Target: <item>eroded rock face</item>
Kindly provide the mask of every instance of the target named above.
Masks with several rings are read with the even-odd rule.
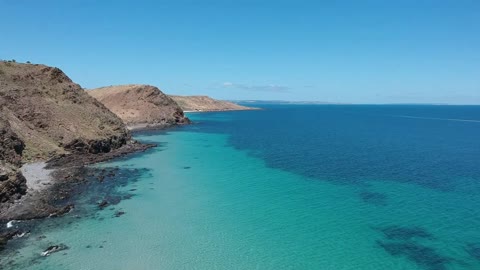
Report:
[[[21,164],[22,155],[25,145],[23,141],[19,138],[17,134],[13,132],[9,123],[3,119],[0,119],[0,161],[12,164],[18,166]]]
[[[105,87],[86,91],[86,92],[102,103],[124,121],[130,127],[152,126],[161,127],[166,127],[174,125],[186,124],[190,123],[189,119],[185,117],[183,111],[176,102],[162,92],[156,87],[148,85],[121,85],[117,86]]]
[[[21,172],[17,170],[21,163],[24,144],[17,134],[12,131],[8,122],[3,119],[0,119],[0,203],[10,201],[18,198],[22,195],[26,193],[26,181]]]
[[[27,188],[26,184],[26,180],[20,172],[16,172],[8,175],[8,179],[0,183],[0,203],[2,203],[15,200],[20,198],[21,196],[26,194]]]
[[[0,117],[10,123],[11,128],[24,143],[24,149],[22,157],[23,161],[43,160],[59,154],[65,154],[71,152],[84,152],[91,153],[108,152],[125,144],[131,137],[120,119],[102,104],[90,96],[77,84],[73,83],[71,79],[59,69],[41,65],[0,62]],[[18,150],[23,146],[17,145]]]

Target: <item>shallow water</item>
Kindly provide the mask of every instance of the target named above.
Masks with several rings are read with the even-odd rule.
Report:
[[[45,221],[23,241],[14,241],[12,245],[19,245],[19,253],[1,261],[15,260],[13,269],[429,269],[480,269],[480,162],[479,123],[463,121],[442,121],[430,118],[480,120],[480,107],[420,106],[266,106],[267,110],[246,112],[190,114],[197,124],[167,132],[149,132],[137,135],[137,139],[160,143],[160,147],[132,157],[98,165],[108,167],[118,166],[128,172],[137,169],[136,173],[126,173],[115,190],[135,195],[99,212],[91,200],[80,201],[85,214],[76,219],[74,211],[69,217]],[[44,258],[38,255],[52,243],[64,243],[69,249]],[[116,211],[125,211],[124,215],[115,218]],[[100,189],[91,192],[108,192]],[[46,237],[38,240],[39,234]]]

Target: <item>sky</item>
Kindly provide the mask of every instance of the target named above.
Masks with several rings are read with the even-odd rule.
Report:
[[[0,59],[14,59],[18,62],[28,61],[59,67],[73,80],[86,88],[123,84],[151,84],[170,94],[191,95],[209,95],[219,99],[242,100],[271,100],[320,101],[350,103],[425,103],[480,104],[480,1],[459,0],[345,1],[287,1],[277,0],[251,1],[243,0],[167,1],[19,0],[0,0]]]

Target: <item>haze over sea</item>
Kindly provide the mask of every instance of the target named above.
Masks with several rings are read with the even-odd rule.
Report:
[[[480,106],[357,105],[263,105],[265,110],[253,111],[189,114],[196,124],[172,130],[143,132],[136,135],[138,140],[159,143],[159,147],[144,153],[100,165],[104,167],[118,166],[120,173],[114,177],[115,193],[127,195],[119,204],[100,211],[96,206],[97,201],[87,199],[79,200],[76,212],[63,218],[44,221],[23,244],[18,254],[10,255],[16,269],[341,269],[421,269],[432,270],[455,269],[480,269]],[[43,258],[38,254],[52,243],[62,243],[68,246],[68,250]],[[94,189],[89,192],[94,197],[106,191]],[[124,211],[124,215],[115,218],[114,211]]]

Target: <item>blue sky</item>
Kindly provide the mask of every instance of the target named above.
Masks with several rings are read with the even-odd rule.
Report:
[[[153,84],[169,94],[204,94],[223,99],[313,100],[352,103],[433,103],[480,104],[480,1],[455,0],[417,1],[266,1],[108,1],[72,0],[68,1],[0,0],[0,58],[59,66],[76,82],[87,88],[119,84],[136,83]]]

